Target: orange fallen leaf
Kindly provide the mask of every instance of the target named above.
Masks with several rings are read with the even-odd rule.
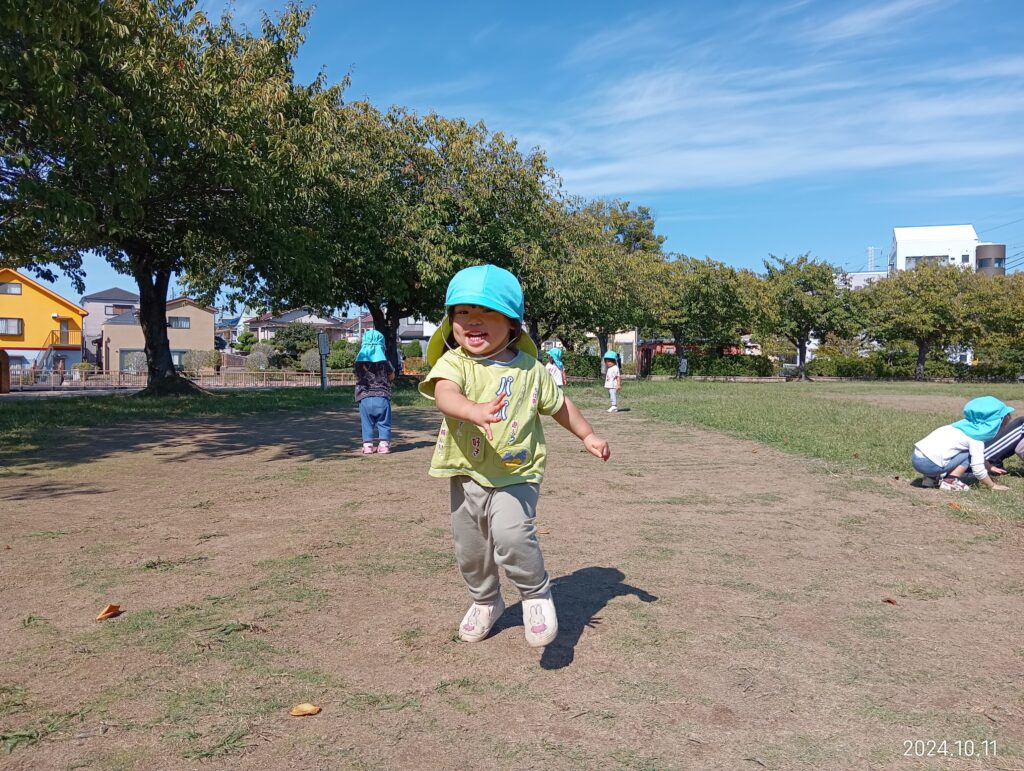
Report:
[[[97,621],[100,621],[115,617],[122,614],[124,612],[119,605],[113,604],[108,604],[100,613],[96,618]]]
[[[949,508],[955,510],[961,510],[962,508],[963,507],[959,504],[955,502],[950,502],[947,504]]]
[[[882,602],[885,603],[893,605],[899,605],[899,604],[896,600],[892,598],[887,597],[882,599]]]
[[[308,703],[303,703],[295,706],[290,710],[289,714],[298,717],[315,715],[321,712],[321,707]]]

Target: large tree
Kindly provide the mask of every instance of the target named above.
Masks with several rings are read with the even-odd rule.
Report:
[[[936,349],[959,344],[968,345],[974,343],[985,331],[986,304],[979,301],[985,292],[999,286],[986,277],[955,266],[923,265],[913,270],[900,271],[863,289],[861,306],[864,310],[867,332],[873,338],[885,344],[908,339],[914,343],[918,352],[915,379],[922,380],[928,353]]]
[[[384,114],[367,103],[352,103],[338,110],[339,128],[330,141],[337,149],[329,166],[329,191],[314,214],[322,274],[295,271],[268,289],[282,300],[332,307],[349,301],[368,308],[376,328],[384,334],[389,357],[397,356],[397,330],[401,319],[409,316],[440,317],[447,282],[458,269],[487,261],[515,270],[536,242],[549,172],[542,153],[521,154],[514,141],[483,126],[434,115],[419,116],[396,107]]]
[[[185,272],[204,277],[206,290],[214,292],[223,276],[270,277],[309,260],[309,232],[302,215],[316,186],[311,183],[318,122],[329,120],[339,93],[316,82],[306,87],[294,85],[292,66],[307,13],[291,5],[275,23],[265,18],[261,35],[237,32],[227,15],[214,23],[195,10],[193,0],[23,0],[6,5],[0,19],[0,124],[3,146],[0,171],[0,251],[6,260],[51,280],[62,270],[83,288],[82,255],[92,250],[137,283],[148,368],[148,393],[190,391],[174,369],[167,336],[166,299],[171,276]]]
[[[850,302],[850,292],[846,289],[842,272],[829,263],[812,259],[806,254],[791,260],[772,256],[765,263],[766,274],[759,286],[760,294],[756,321],[762,332],[782,336],[797,349],[800,379],[807,380],[806,367],[807,345],[813,336],[821,340],[830,332],[845,333],[853,323]]]
[[[736,342],[749,325],[751,315],[749,305],[736,270],[722,263],[709,259],[700,260],[680,255],[667,264],[665,298],[660,321],[663,327],[671,333],[681,356],[685,344],[698,343],[716,350]]]

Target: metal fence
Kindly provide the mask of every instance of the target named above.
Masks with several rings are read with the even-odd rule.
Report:
[[[11,369],[11,391],[55,391],[141,389],[147,385],[147,372],[89,370],[81,369],[63,370],[46,370],[27,367]],[[321,383],[320,373],[284,370],[250,371],[226,371],[202,370],[198,372],[180,373],[203,388],[241,388],[319,387]],[[328,386],[347,386],[356,384],[354,373],[347,371],[328,373]]]

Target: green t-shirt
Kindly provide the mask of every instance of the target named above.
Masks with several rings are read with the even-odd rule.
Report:
[[[552,415],[560,410],[564,402],[564,395],[545,368],[533,357],[520,351],[511,362],[476,361],[455,350],[449,350],[440,358],[419,387],[420,393],[433,400],[436,382],[442,379],[454,382],[469,400],[480,403],[488,402],[504,392],[508,402],[500,422],[490,424],[494,439],[489,442],[484,431],[476,425],[446,417],[441,426],[431,464],[430,475],[437,477],[469,476],[485,487],[499,487],[523,483],[540,483],[543,477],[546,453],[540,415]]]

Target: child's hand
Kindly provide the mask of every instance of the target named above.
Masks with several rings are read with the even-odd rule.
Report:
[[[484,403],[475,403],[471,409],[471,422],[484,430],[488,440],[493,440],[493,433],[489,424],[501,422],[500,414],[504,406],[507,402],[505,395],[499,395],[494,400]]]
[[[610,458],[610,449],[607,441],[592,432],[583,441],[585,448],[594,456],[606,461]]]

